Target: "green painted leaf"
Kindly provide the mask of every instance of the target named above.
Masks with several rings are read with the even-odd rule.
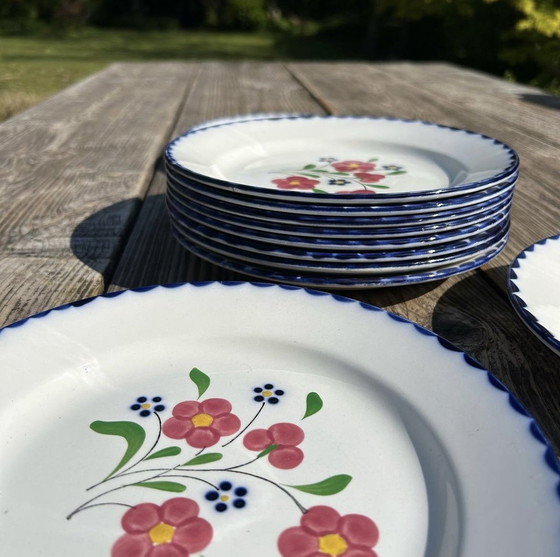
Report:
[[[316,188],[315,187],[312,191],[316,193],[327,193],[326,191]]]
[[[273,444],[271,445],[262,451],[257,455],[257,458],[259,458],[263,457],[267,455],[273,451],[279,446],[275,444]]]
[[[308,170],[316,168],[316,165],[314,164],[308,164],[303,167],[303,169]]]
[[[346,474],[336,475],[317,483],[304,485],[291,485],[287,486],[298,490],[304,492],[322,496],[332,495],[340,492],[345,489],[352,479],[352,477]]]
[[[320,396],[315,392],[311,392],[307,395],[306,402],[306,410],[305,414],[302,419],[304,419],[316,413],[321,410],[323,406],[323,402]]]
[[[314,178],[320,178],[320,176],[319,175],[306,172],[300,172],[301,175]]]
[[[143,444],[145,439],[145,431],[141,426],[134,422],[124,421],[111,422],[99,421],[95,421],[90,424],[90,428],[97,433],[118,436],[124,438],[127,444],[127,449],[122,458],[113,471],[108,475],[106,479],[111,477],[133,458]]]
[[[391,171],[393,172],[389,172],[388,175],[395,175],[404,174],[407,172],[405,171]]]
[[[390,186],[383,185],[379,184],[369,186],[371,187],[379,189],[390,189]]]
[[[378,161],[378,158],[372,158],[368,159],[368,162],[373,162]]]
[[[149,460],[159,458],[178,455],[181,451],[181,448],[180,448],[176,446],[172,446],[161,450],[154,453],[145,458],[145,460]]]
[[[195,383],[198,389],[198,398],[200,398],[208,388],[210,384],[210,378],[204,373],[197,368],[193,368],[189,374],[190,379]]]
[[[184,464],[182,466],[194,466],[214,462],[222,459],[223,455],[220,453],[206,453],[208,454],[203,454],[195,457]]]
[[[154,489],[165,491],[180,493],[186,491],[186,486],[183,485],[176,482],[166,481],[151,481],[147,482],[141,482],[133,484],[132,485],[140,487],[144,487]]]

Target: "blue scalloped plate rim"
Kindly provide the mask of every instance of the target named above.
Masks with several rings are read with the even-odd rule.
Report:
[[[508,145],[492,137],[473,131],[427,121],[381,116],[347,115],[283,114],[263,118],[257,115],[247,115],[244,119],[236,118],[232,120],[206,126],[202,124],[188,130],[183,134],[173,139],[164,149],[164,158],[166,162],[184,174],[195,180],[211,186],[248,193],[259,193],[257,188],[251,186],[208,177],[188,169],[181,165],[173,155],[173,150],[176,144],[186,136],[201,133],[207,130],[255,120],[266,121],[305,119],[354,119],[398,122],[416,124],[440,128],[445,130],[479,137],[503,148],[507,154],[509,163],[504,169],[487,179],[457,185],[450,188],[440,188],[421,192],[385,193],[376,194],[377,199],[396,200],[413,197],[419,200],[444,194],[459,194],[463,192],[486,186],[505,178],[518,169],[519,165],[519,158],[515,150]],[[301,192],[274,190],[267,190],[267,196],[300,199],[304,201],[321,200],[340,200],[371,203],[371,195],[363,194],[312,194]]]
[[[222,202],[234,205],[242,210],[246,207],[261,211],[271,211],[291,213],[300,213],[304,215],[319,216],[353,216],[351,217],[421,215],[444,211],[454,211],[468,207],[483,206],[503,197],[512,192],[520,174],[516,171],[502,180],[497,184],[493,184],[484,190],[465,194],[457,197],[417,202],[376,205],[373,199],[366,205],[317,204],[288,202],[274,198],[270,199],[250,195],[240,196],[234,191],[220,191],[181,175],[168,168],[167,176],[168,180],[168,187],[172,187],[175,192],[186,197],[204,195]]]
[[[367,229],[350,227],[339,229],[312,227],[264,222],[239,215],[224,212],[216,208],[211,208],[192,201],[188,204],[179,200],[168,189],[166,199],[181,213],[191,218],[206,222],[220,223],[220,228],[242,231],[253,237],[265,236],[277,240],[306,242],[321,245],[333,244],[351,246],[393,246],[393,250],[398,246],[407,247],[412,243],[436,242],[452,241],[475,233],[488,222],[508,214],[511,208],[512,198],[507,198],[496,205],[472,216],[431,225]]]
[[[291,272],[287,270],[272,269],[217,254],[189,241],[184,237],[173,232],[176,239],[184,248],[200,258],[225,269],[246,275],[259,280],[269,281],[308,288],[349,289],[364,289],[411,285],[445,279],[477,268],[493,259],[503,251],[509,239],[509,233],[493,248],[475,257],[454,265],[448,265],[430,270],[419,271],[407,273],[387,274],[342,275],[314,274],[310,272],[304,273]]]
[[[246,257],[272,267],[280,263],[298,266],[312,270],[316,266],[338,269],[342,265],[345,269],[359,269],[366,267],[374,271],[378,265],[380,269],[389,266],[413,268],[428,262],[445,264],[474,255],[494,244],[508,232],[510,224],[509,216],[505,217],[500,223],[483,233],[454,243],[442,244],[421,249],[384,250],[367,252],[358,250],[339,252],[328,249],[302,248],[290,245],[280,245],[255,239],[242,238],[224,231],[218,231],[184,217],[179,219],[171,206],[168,205],[174,231],[195,242],[197,238],[203,243],[209,242],[211,247],[219,247],[239,259]]]
[[[224,198],[210,194],[178,188],[174,186],[172,179],[168,179],[167,190],[167,195],[171,195],[176,199],[188,204],[194,203],[210,207],[215,207],[222,211],[266,221],[273,219],[277,222],[281,221],[290,224],[302,224],[310,226],[361,226],[386,225],[405,226],[445,221],[471,216],[485,211],[511,199],[515,191],[515,184],[511,185],[494,197],[473,204],[460,207],[448,207],[443,204],[439,210],[422,213],[394,214],[372,213],[371,215],[347,213],[326,213],[322,215],[318,214],[288,211],[284,211],[277,207],[260,207],[231,203]]]
[[[543,462],[557,477],[556,492],[557,499],[560,504],[560,462],[557,458],[550,443],[535,420],[522,404],[507,388],[502,382],[476,360],[436,333],[399,315],[373,305],[340,295],[292,285],[247,281],[201,281],[197,282],[186,282],[146,286],[107,293],[71,302],[54,307],[14,322],[0,329],[0,343],[2,339],[2,332],[9,329],[17,329],[34,320],[46,318],[54,313],[58,313],[71,308],[81,308],[100,299],[116,298],[128,292],[145,293],[161,288],[170,289],[176,289],[190,286],[198,288],[216,284],[231,288],[243,285],[250,285],[256,288],[276,288],[286,290],[298,290],[317,297],[329,297],[333,300],[345,304],[357,304],[366,311],[382,312],[388,315],[391,319],[414,328],[418,333],[435,338],[443,349],[462,354],[465,363],[473,369],[485,373],[491,386],[503,392],[507,399],[511,408],[516,412],[527,418],[530,433],[544,447]]]
[[[532,332],[547,346],[560,356],[560,340],[550,331],[547,328],[540,324],[538,318],[531,313],[528,309],[528,305],[519,293],[520,291],[516,283],[517,277],[516,269],[521,266],[521,262],[527,258],[527,255],[534,251],[537,245],[544,245],[549,242],[560,241],[560,233],[543,239],[529,246],[519,253],[509,267],[507,284],[509,298],[514,308],[523,321]]]

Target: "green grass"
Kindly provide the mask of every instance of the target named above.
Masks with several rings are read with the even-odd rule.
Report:
[[[0,121],[49,96],[78,80],[116,61],[141,61],[203,59],[233,60],[238,59],[267,60],[290,57],[278,43],[272,34],[202,32],[180,31],[148,31],[106,30],[88,28],[62,36],[47,36],[43,34],[28,36],[0,36]]]

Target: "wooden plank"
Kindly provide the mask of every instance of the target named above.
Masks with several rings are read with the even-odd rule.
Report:
[[[321,109],[302,86],[291,77],[282,64],[268,64],[247,62],[237,63],[205,63],[191,89],[171,136],[176,137],[192,126],[211,119],[254,113],[288,112],[305,113],[322,113]],[[212,265],[189,253],[170,236],[170,227],[165,208],[164,196],[166,189],[165,173],[160,163],[151,183],[149,197],[143,206],[137,222],[109,288],[112,291],[130,287],[195,280],[247,280],[247,277]]]
[[[132,64],[117,64],[2,124],[0,128],[0,146],[3,156],[0,162],[0,323],[5,324],[51,306],[104,292],[104,277],[114,265],[127,230],[138,209],[133,200],[143,197],[153,171],[153,165],[174,123],[195,66],[171,64],[152,65]],[[49,277],[48,287],[32,296],[22,285],[30,277]]]
[[[551,96],[535,88],[513,83],[479,72],[444,64],[432,64],[393,63],[380,65],[378,69],[394,78],[399,78],[405,82],[457,106],[485,117],[499,130],[503,128],[509,129],[514,124],[517,131],[541,141],[548,146],[560,147],[560,134],[558,130],[560,123],[560,113],[546,103],[546,99]]]

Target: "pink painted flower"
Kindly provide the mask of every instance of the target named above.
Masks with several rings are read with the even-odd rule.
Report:
[[[199,506],[195,501],[187,498],[177,497],[166,501],[161,506],[151,503],[143,503],[132,508],[123,515],[121,523],[125,533],[114,544],[111,553],[111,557],[187,557],[204,549],[210,542],[213,536],[213,529],[209,522],[198,516]]]
[[[352,160],[346,160],[348,161],[334,162],[330,164],[338,171],[341,172],[366,172],[375,169],[376,165],[372,163]]]
[[[365,172],[357,172],[359,173],[354,173],[354,176],[361,180],[362,182],[367,183],[375,183],[380,181],[384,179],[385,177],[384,175],[380,174],[373,174]]]
[[[281,179],[275,179],[271,181],[276,184],[279,189],[291,189],[312,190],[321,181],[307,178],[303,176],[291,176]]]
[[[290,423],[278,423],[266,429],[259,429],[253,430],[246,434],[243,440],[243,444],[247,449],[255,451],[261,451],[272,445],[278,446],[268,454],[268,461],[274,466],[281,469],[291,469],[297,467],[302,461],[304,457],[303,451],[297,447],[304,439],[304,431],[297,425]]]
[[[185,401],[178,404],[173,408],[172,417],[165,421],[162,428],[163,433],[167,436],[174,439],[184,439],[191,446],[197,448],[209,447],[217,443],[222,436],[230,435],[238,431],[241,425],[239,418],[231,412],[232,407],[229,401],[219,398],[211,398],[202,402],[194,401]]]
[[[324,556],[335,557],[377,557],[376,552],[371,548],[377,544],[379,537],[379,532],[375,523],[368,517],[358,514],[350,514],[342,516],[333,508],[326,506],[316,506],[309,509],[302,517],[299,526],[289,528],[282,533],[278,540],[278,547],[282,557],[320,557]]]

